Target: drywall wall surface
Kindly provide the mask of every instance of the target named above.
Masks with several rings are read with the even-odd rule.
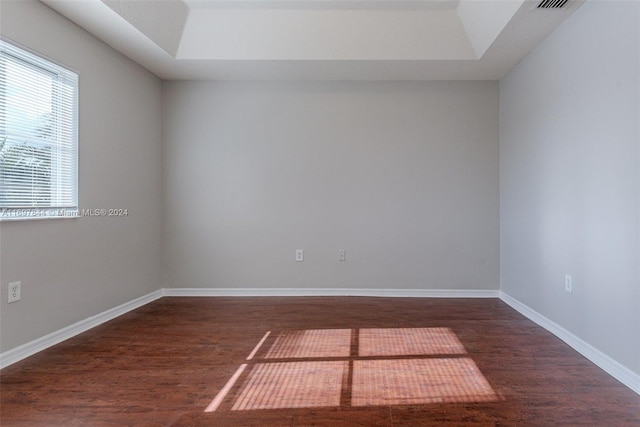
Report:
[[[128,209],[127,216],[4,222],[0,223],[1,278],[1,350],[5,351],[158,289],[160,279],[161,247],[161,81],[38,1],[8,1],[1,4],[1,35],[79,72],[79,203],[81,209]],[[7,305],[7,285],[15,281],[22,281],[22,300]]]
[[[500,82],[500,145],[501,289],[635,372],[640,374],[640,200],[640,134],[639,2],[612,2],[586,3]],[[565,275],[572,276],[573,293],[565,292]]]
[[[359,83],[164,82],[163,90],[163,144],[165,204],[165,287],[272,288],[461,289],[498,289],[498,82]],[[295,262],[295,249],[304,249],[304,262]],[[346,250],[346,261],[339,261],[339,250]]]

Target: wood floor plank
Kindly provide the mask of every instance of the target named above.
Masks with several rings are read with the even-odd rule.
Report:
[[[531,322],[497,299],[443,299],[339,297],[163,298],[88,331],[0,371],[0,426],[285,426],[548,426],[555,425],[640,426],[640,397],[546,331]],[[496,395],[496,401],[452,401],[448,403],[400,404],[359,407],[351,406],[353,370],[361,366],[385,366],[385,363],[354,363],[358,360],[419,360],[411,363],[391,363],[387,366],[444,366],[448,364],[419,362],[426,358],[470,358]],[[344,374],[340,403],[333,399],[328,407],[233,410],[235,400],[247,389],[253,367],[292,366],[282,372],[313,370],[324,360],[348,362],[349,372]],[[337,342],[342,342],[345,328],[356,332],[363,329],[405,328],[416,336],[427,336],[419,328],[438,328],[438,335],[449,329],[465,349],[454,354],[429,354],[428,347],[412,344],[408,347],[425,354],[400,354],[379,350],[359,356],[357,335],[352,335],[350,354],[331,350],[331,333],[323,343],[325,333],[311,333],[313,352],[277,353],[281,359],[265,357],[278,336],[296,337],[308,330],[343,330]],[[248,365],[215,412],[203,412],[242,364]],[[404,384],[397,384],[387,392],[393,402],[401,402]],[[296,378],[280,378],[272,373],[262,379],[286,385]],[[246,359],[269,330],[273,332],[251,360]],[[456,381],[447,381],[444,386],[455,387]]]

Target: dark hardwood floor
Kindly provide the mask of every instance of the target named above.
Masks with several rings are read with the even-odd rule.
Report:
[[[640,397],[559,340],[496,299],[447,299],[343,297],[197,298],[163,298],[26,359],[0,371],[0,425],[5,426],[462,426],[466,425],[489,426],[640,426]],[[214,412],[204,412],[242,364],[246,367]],[[271,331],[252,358],[247,359],[267,332]]]

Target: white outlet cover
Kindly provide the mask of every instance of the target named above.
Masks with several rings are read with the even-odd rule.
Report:
[[[16,302],[20,300],[21,298],[21,282],[11,282],[13,283],[9,283],[8,290],[8,303]]]
[[[565,275],[565,291],[569,293],[572,293],[572,276],[570,275]]]

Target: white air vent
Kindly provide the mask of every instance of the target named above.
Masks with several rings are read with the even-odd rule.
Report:
[[[537,5],[536,9],[557,9],[565,7],[569,0],[543,0]]]

